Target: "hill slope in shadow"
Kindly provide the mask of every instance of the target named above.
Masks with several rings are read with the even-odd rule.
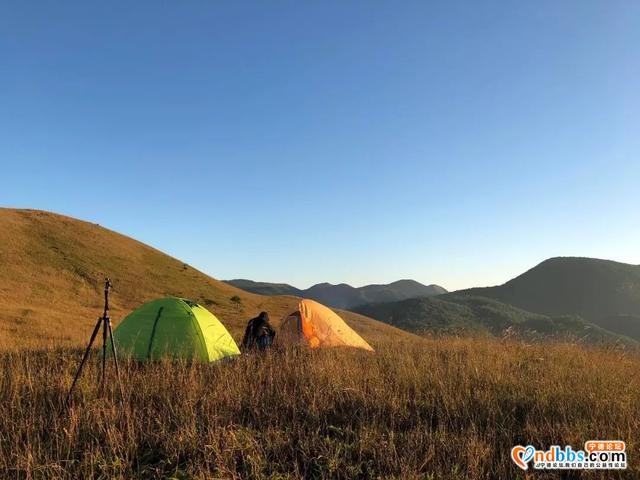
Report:
[[[497,336],[514,334],[531,339],[564,339],[569,338],[592,343],[599,342],[621,342],[635,344],[633,340],[623,337],[592,324],[575,315],[550,316],[529,312],[489,298],[456,294],[448,294],[439,297],[410,299],[404,301],[365,305],[357,309],[358,312],[397,327],[417,333],[474,334],[485,334]]]
[[[557,257],[546,260],[523,274],[499,286],[462,290],[454,293],[487,297],[530,311],[552,316],[563,315],[577,315],[603,328],[640,340],[640,266],[599,259],[575,257]]]

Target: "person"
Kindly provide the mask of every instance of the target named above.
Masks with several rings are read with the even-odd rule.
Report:
[[[276,333],[269,323],[269,317],[268,313],[263,311],[259,315],[248,322],[242,342],[242,352],[248,352],[254,350],[264,351],[271,347]]]

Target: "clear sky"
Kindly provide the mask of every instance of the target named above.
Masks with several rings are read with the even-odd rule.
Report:
[[[89,220],[142,240],[216,277],[284,281],[303,288],[317,282],[380,283],[408,277],[451,289],[500,283],[551,256],[579,254],[640,264],[640,2],[604,0],[504,2],[338,1],[313,2],[5,1],[0,6],[0,206],[46,209]]]

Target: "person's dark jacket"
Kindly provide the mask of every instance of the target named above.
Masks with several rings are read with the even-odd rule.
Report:
[[[261,312],[258,316],[252,319],[248,322],[242,342],[242,351],[246,352],[253,350],[267,350],[272,344],[276,333],[269,323],[269,317],[267,312]]]

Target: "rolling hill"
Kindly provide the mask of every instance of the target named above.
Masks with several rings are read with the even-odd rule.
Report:
[[[227,280],[226,283],[253,293],[265,295],[293,295],[312,299],[336,308],[351,309],[365,304],[396,301],[412,298],[433,296],[442,294],[447,292],[444,288],[434,284],[425,285],[413,280],[401,280],[388,284],[376,284],[359,287],[354,287],[344,283],[338,284],[322,283],[314,285],[308,289],[302,290],[287,284],[277,283],[259,282],[243,279]]]
[[[190,298],[202,304],[215,313],[237,339],[241,336],[246,320],[262,310],[268,311],[276,325],[281,317],[294,308],[297,298],[290,296],[268,297],[249,293],[212,278],[184,263],[140,242],[95,224],[44,211],[0,208],[0,348],[51,345],[77,345],[85,343],[97,318],[102,312],[102,290],[105,276],[109,276],[114,284],[111,299],[111,316],[116,326],[124,315],[144,302],[157,297],[172,295]],[[347,322],[373,344],[389,339],[412,338],[410,334],[354,313],[340,312]],[[231,300],[234,295],[240,297],[241,303],[238,308]]]
[[[565,315],[577,315],[603,328],[640,340],[640,266],[599,259],[574,257],[559,257],[546,260],[530,270],[500,286],[463,290],[454,293],[487,297],[530,311],[552,316]]]
[[[449,294],[437,297],[409,299],[397,302],[364,305],[355,311],[406,330],[418,333],[437,333],[456,334],[477,333],[501,336],[500,335],[516,333],[527,338],[566,338],[567,336],[591,342],[610,341],[623,341],[627,343],[636,343],[631,340],[617,335],[585,321],[578,316],[566,315],[552,317],[523,310],[489,298],[455,294]]]
[[[225,280],[224,282],[235,287],[251,293],[262,295],[284,295],[303,296],[303,290],[298,289],[288,284],[282,283],[259,282],[246,279],[235,279],[231,280]]]

